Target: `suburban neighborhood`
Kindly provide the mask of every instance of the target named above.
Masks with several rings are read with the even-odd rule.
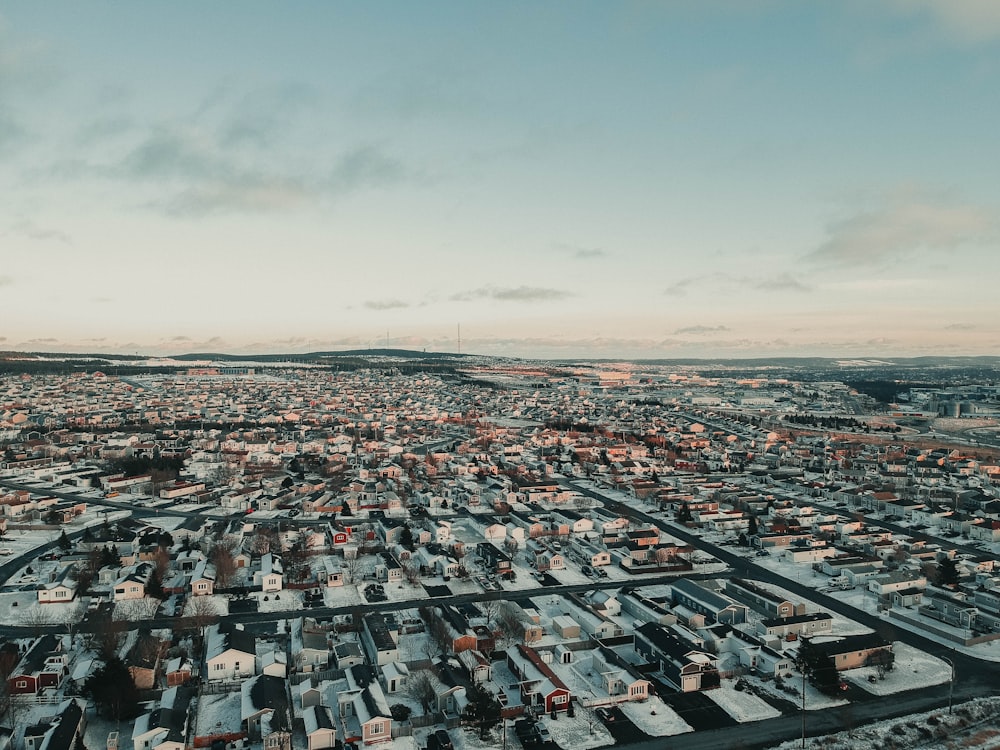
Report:
[[[790,716],[808,734],[808,717],[837,714],[846,731],[865,706],[916,689],[928,707],[949,707],[962,682],[955,665],[1000,660],[1000,450],[990,447],[1000,417],[1000,390],[991,386],[911,392],[907,404],[886,406],[841,382],[701,375],[692,368],[551,365],[472,360],[458,372],[403,372],[389,360],[376,367],[339,371],[313,366],[202,363],[162,373],[118,375],[110,362],[105,371],[0,375],[0,630],[4,685],[0,745],[31,750],[236,748],[440,748],[587,748],[690,735]],[[953,441],[927,433],[927,424],[952,431]]]

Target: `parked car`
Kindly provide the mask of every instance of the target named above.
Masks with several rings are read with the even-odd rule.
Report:
[[[452,741],[446,730],[442,729],[439,729],[434,732],[434,736],[440,749],[441,750],[454,750]]]
[[[540,722],[535,724],[535,733],[540,742],[548,742],[551,740],[551,736],[548,727]]]
[[[610,723],[614,721],[614,716],[612,712],[608,708],[604,707],[598,707],[595,712],[602,721],[606,723]]]

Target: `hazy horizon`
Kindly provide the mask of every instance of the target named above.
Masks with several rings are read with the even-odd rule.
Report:
[[[163,355],[193,352],[260,354],[389,347],[440,352],[460,352],[527,358],[676,358],[977,356],[1000,353],[994,280],[1000,277],[1000,172],[993,123],[1000,121],[1000,4],[980,0],[801,3],[788,0],[636,2],[485,3],[165,4],[0,3],[0,201],[0,350]]]

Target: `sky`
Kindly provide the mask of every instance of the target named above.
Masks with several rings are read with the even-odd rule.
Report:
[[[741,357],[792,356],[879,357],[1000,354],[1000,84],[1000,3],[990,0],[844,0],[834,3],[770,0],[347,2],[28,2],[0,0],[0,350],[166,354],[187,352],[270,353],[392,347],[538,358]]]

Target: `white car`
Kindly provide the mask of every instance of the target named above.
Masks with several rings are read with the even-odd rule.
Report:
[[[12,549],[8,548],[0,548],[0,555],[4,555],[6,556],[13,555],[14,553]]]

